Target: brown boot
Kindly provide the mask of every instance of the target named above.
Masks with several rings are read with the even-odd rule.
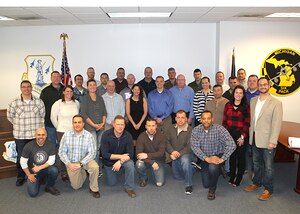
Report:
[[[271,198],[272,194],[272,192],[271,194],[268,190],[264,190],[262,194],[260,195],[259,195],[258,199],[263,201],[267,201]]]
[[[245,191],[250,192],[254,191],[260,188],[260,187],[255,184],[253,184],[246,186],[244,189]]]

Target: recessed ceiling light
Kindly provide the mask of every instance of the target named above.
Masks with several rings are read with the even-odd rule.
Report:
[[[14,19],[8,17],[2,16],[0,16],[0,21],[3,21],[14,20]]]
[[[135,13],[107,13],[109,17],[114,18],[159,18],[170,17],[171,13],[172,12],[164,13],[159,13],[143,12],[137,12]]]
[[[300,13],[274,13],[272,14],[271,14],[265,17],[272,18],[300,18]]]

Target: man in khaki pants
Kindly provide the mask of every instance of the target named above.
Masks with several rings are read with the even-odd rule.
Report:
[[[58,154],[61,160],[65,164],[67,168],[67,172],[73,189],[77,189],[81,188],[83,184],[86,179],[88,172],[89,176],[90,184],[89,183],[90,190],[89,190],[93,197],[98,198],[100,197],[98,182],[99,167],[96,161],[94,160],[96,155],[96,144],[93,137],[91,133],[83,129],[84,125],[84,121],[82,115],[75,115],[73,118],[73,130],[70,130],[64,133],[63,137],[62,137]]]

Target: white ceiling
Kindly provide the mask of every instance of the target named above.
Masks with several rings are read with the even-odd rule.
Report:
[[[289,22],[300,22],[300,18],[266,18],[263,16],[278,12],[287,12],[300,13],[300,7],[0,7],[0,16],[7,16],[16,19],[12,21],[0,21],[0,27],[9,26],[24,26],[47,25],[71,25],[94,24],[109,24],[132,23],[201,23],[227,21],[259,21],[268,22],[272,21]],[[111,18],[106,14],[109,12],[170,12],[172,13],[171,17],[165,18]]]

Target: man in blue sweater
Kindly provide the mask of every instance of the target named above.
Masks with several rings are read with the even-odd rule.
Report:
[[[101,144],[102,162],[104,166],[106,176],[108,185],[112,186],[117,183],[117,175],[120,174],[120,169],[124,167],[125,173],[125,178],[124,189],[128,196],[133,198],[136,197],[136,193],[134,191],[135,186],[134,181],[134,174],[135,170],[133,160],[133,140],[131,134],[125,130],[125,120],[123,116],[117,115],[114,119],[113,128],[106,131],[102,134]]]

